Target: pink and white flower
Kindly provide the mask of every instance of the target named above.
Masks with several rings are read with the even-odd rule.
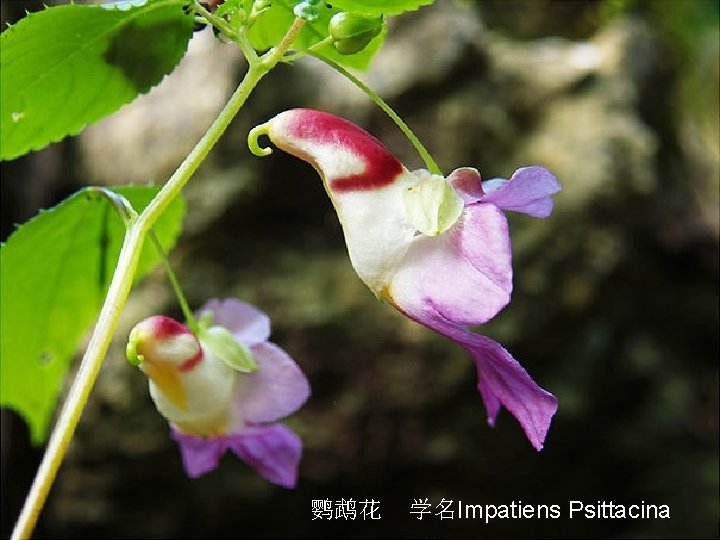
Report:
[[[200,328],[197,336],[185,325],[165,316],[154,316],[139,322],[131,332],[127,349],[128,359],[148,376],[151,396],[159,411],[170,422],[173,439],[179,444],[184,466],[189,476],[196,477],[215,469],[224,453],[229,449],[269,481],[287,488],[295,487],[302,446],[300,438],[290,429],[277,421],[297,410],[309,396],[309,384],[304,374],[284,350],[269,341],[270,321],[266,315],[249,304],[231,298],[223,300],[212,299],[199,310]]]
[[[480,325],[494,317],[509,301],[512,288],[511,248],[507,222],[502,210],[510,210],[541,218],[550,215],[553,206],[551,195],[561,190],[557,180],[547,169],[537,166],[519,168],[509,180],[498,179],[482,182],[478,170],[471,168],[456,169],[447,178],[422,170],[410,172],[376,139],[356,125],[330,114],[308,109],[293,109],[279,114],[250,133],[253,138],[266,133],[276,146],[312,164],[319,173],[340,219],[352,265],[360,277],[376,296],[387,301],[408,317],[453,340],[470,352],[477,367],[479,391],[485,403],[489,425],[493,426],[502,404],[518,419],[532,445],[538,450],[542,448],[557,405],[557,398],[538,386],[507,350],[493,340],[469,331],[466,325]],[[259,149],[256,140],[251,139],[251,148]]]

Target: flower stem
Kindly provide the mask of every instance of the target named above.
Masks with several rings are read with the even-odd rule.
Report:
[[[117,266],[95,328],[77,374],[50,437],[48,445],[12,535],[13,539],[27,539],[32,532],[73,434],[93,384],[96,378],[118,322],[120,311],[129,293],[135,268],[139,259],[144,237],[144,230],[134,225],[126,233]]]
[[[204,135],[159,192],[126,232],[116,268],[95,327],[75,378],[51,435],[41,463],[12,534],[12,540],[29,538],[34,528],[98,374],[113,335],[117,327],[120,315],[129,294],[145,238],[154,223],[186,184],[233,119],[261,79],[278,63],[301,29],[305,22],[297,18],[280,44],[259,58],[249,58],[249,70],[223,109]]]
[[[207,22],[222,32],[231,39],[236,40],[239,34],[232,28],[230,26],[225,19],[217,16],[206,9],[200,2],[197,1],[192,4],[192,8],[195,12],[198,15]]]
[[[444,176],[441,170],[430,154],[410,128],[400,117],[378,94],[350,72],[332,60],[311,51],[310,55],[327,64],[348,79],[361,90],[379,107],[392,119],[415,148],[423,160],[428,170],[432,173]]]
[[[152,227],[147,233],[156,250],[173,288],[182,311],[185,316],[187,324],[193,332],[197,333],[198,326],[177,278],[169,262],[168,257]],[[107,188],[92,186],[85,189],[89,192],[102,197],[111,204],[127,229],[129,229],[137,219],[139,215],[127,198],[122,195]]]
[[[169,262],[168,257],[154,231],[152,229],[147,233],[150,239],[159,255],[165,271],[174,291],[186,321],[187,325],[193,333],[197,334],[199,330],[198,324],[183,292],[179,282]]]

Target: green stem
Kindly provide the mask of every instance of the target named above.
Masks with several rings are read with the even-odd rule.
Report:
[[[198,324],[183,292],[179,282],[169,262],[167,255],[152,228],[148,234],[150,239],[159,255],[168,278],[172,286],[186,321],[187,325],[193,333],[197,334],[199,330]]]
[[[135,268],[138,261],[144,238],[144,230],[134,225],[126,233],[117,266],[92,336],[76,376],[51,435],[43,458],[12,535],[12,539],[22,539],[30,537],[72,436],[99,370],[117,324],[121,310],[129,293]]]
[[[34,528],[98,374],[130,291],[145,237],[155,222],[181,190],[218,140],[259,82],[278,63],[301,29],[305,22],[297,18],[280,44],[258,59],[248,59],[250,65],[245,77],[211,126],[184,161],[138,218],[126,232],[116,268],[97,322],[82,360],[79,369],[49,440],[48,445],[12,535],[12,540],[29,538]]]
[[[310,46],[304,50],[295,52],[284,56],[283,61],[287,63],[291,63],[298,59],[310,55],[325,46],[333,43],[333,39],[332,36],[328,36],[328,37]]]
[[[441,170],[430,154],[410,128],[400,117],[378,94],[350,72],[335,62],[314,52],[309,52],[310,55],[327,64],[348,79],[361,90],[379,107],[392,119],[415,148],[423,160],[428,170],[432,173],[444,176]]]
[[[169,262],[168,257],[155,233],[153,229],[150,229],[148,234],[159,256],[168,277],[170,281],[189,327],[196,334],[198,330],[198,326],[177,278]],[[89,192],[102,197],[111,204],[127,229],[131,228],[139,215],[127,198],[107,188],[92,186],[85,189]]]
[[[234,41],[241,49],[249,63],[258,60],[258,55],[250,43],[245,33],[234,29],[225,19],[210,12],[198,2],[194,2],[193,8],[203,19],[218,29],[230,39]]]
[[[238,32],[232,28],[224,18],[217,16],[206,9],[203,5],[196,1],[193,3],[192,8],[200,17],[223,33],[228,37],[234,41],[238,38]]]

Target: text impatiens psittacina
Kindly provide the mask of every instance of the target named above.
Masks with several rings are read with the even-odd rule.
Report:
[[[466,325],[480,325],[492,318],[509,302],[512,285],[511,248],[507,222],[502,210],[518,211],[536,217],[547,217],[552,211],[551,195],[561,190],[557,180],[547,169],[537,166],[518,169],[509,180],[495,179],[483,183],[477,170],[469,167],[457,169],[446,178],[424,170],[408,171],[380,142],[358,126],[328,113],[307,109],[293,109],[279,114],[251,132],[250,144],[254,151],[266,154],[257,144],[257,135],[266,134],[277,147],[312,164],[319,173],[340,220],[352,264],[359,276],[373,292],[413,320],[453,340],[470,352],[475,361],[478,375],[478,389],[486,406],[489,424],[493,425],[502,404],[518,419],[532,445],[538,450],[542,448],[557,405],[557,398],[538,386],[507,350],[493,340],[468,330]]]
[[[252,306],[232,298],[208,301],[199,311],[200,328],[197,336],[185,325],[165,316],[153,316],[138,323],[131,331],[127,348],[128,359],[148,376],[151,396],[159,411],[170,422],[173,439],[179,444],[184,466],[189,476],[196,477],[215,469],[226,450],[230,450],[269,481],[288,488],[295,487],[302,448],[301,438],[277,420],[294,412],[307,400],[310,391],[307,379],[295,362],[279,347],[267,341],[270,334],[270,322],[267,316]]]

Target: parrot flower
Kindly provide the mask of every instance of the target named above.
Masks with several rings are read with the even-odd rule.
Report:
[[[477,170],[469,167],[456,169],[446,178],[423,170],[409,171],[380,142],[358,126],[328,113],[306,109],[294,109],[281,113],[251,131],[248,139],[251,150],[258,155],[267,155],[272,150],[258,146],[257,138],[264,133],[279,148],[308,162],[318,171],[341,222],[351,262],[358,275],[377,297],[385,300],[409,318],[455,341],[473,356],[478,374],[478,390],[485,403],[489,424],[493,427],[501,404],[516,417],[534,448],[541,450],[558,403],[556,398],[538,386],[507,350],[493,340],[470,331],[466,326],[483,324],[496,315],[509,301],[512,288],[511,248],[507,222],[502,210],[512,210],[540,218],[550,215],[553,204],[550,196],[560,190],[557,180],[547,169],[537,166],[518,169],[509,180],[498,179],[482,182]]]
[[[296,411],[309,397],[309,384],[304,374],[286,352],[276,345],[267,341],[270,334],[270,321],[266,315],[248,304],[230,298],[210,301],[199,310],[199,328],[197,336],[185,325],[165,316],[153,316],[138,323],[131,331],[127,347],[128,360],[148,376],[150,394],[158,410],[169,421],[173,438],[179,445],[184,466],[188,476],[197,477],[215,469],[226,450],[230,450],[269,481],[287,488],[295,487],[302,446],[300,439],[292,430],[276,421]]]

